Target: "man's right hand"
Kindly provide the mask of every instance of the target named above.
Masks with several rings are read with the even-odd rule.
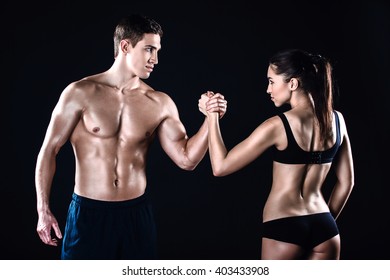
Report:
[[[48,211],[44,213],[40,213],[39,216],[37,227],[37,232],[40,238],[45,244],[53,246],[57,246],[58,244],[58,239],[62,239],[62,234],[57,221],[53,214],[49,211]],[[52,237],[52,228],[54,232],[56,237]]]
[[[211,91],[207,91],[206,93],[202,94],[200,99],[199,100],[198,105],[199,109],[203,114],[207,116],[207,113],[217,113],[219,114],[219,118],[222,118],[225,114],[227,110],[227,101],[225,100],[223,95],[219,93],[215,93]]]

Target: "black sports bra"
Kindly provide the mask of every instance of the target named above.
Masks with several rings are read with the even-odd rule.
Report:
[[[334,112],[336,123],[336,129],[337,133],[336,140],[335,144],[330,148],[326,150],[322,151],[315,151],[311,152],[305,151],[298,145],[294,137],[290,126],[286,117],[283,113],[277,115],[281,118],[286,132],[288,143],[287,149],[282,150],[278,150],[274,145],[274,161],[282,163],[291,164],[319,164],[328,163],[332,162],[337,152],[340,145],[340,127],[338,114]]]

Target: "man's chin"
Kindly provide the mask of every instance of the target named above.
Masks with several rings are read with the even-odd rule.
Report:
[[[142,79],[148,79],[150,77],[150,73],[146,74],[143,75],[139,77]]]

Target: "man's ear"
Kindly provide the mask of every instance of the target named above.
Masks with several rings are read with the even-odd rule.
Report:
[[[299,86],[299,81],[295,78],[291,78],[289,82],[289,89],[293,91],[297,89]]]
[[[129,41],[127,40],[121,40],[120,45],[120,51],[126,54],[127,53],[128,53],[131,48],[131,45]]]

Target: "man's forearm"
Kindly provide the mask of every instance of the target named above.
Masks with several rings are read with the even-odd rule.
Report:
[[[51,185],[54,175],[56,167],[56,163],[55,158],[45,159],[40,154],[38,157],[36,170],[35,175],[35,180],[37,200],[37,208],[38,212],[43,211],[47,211],[49,208],[49,199],[50,195]]]
[[[185,151],[189,164],[191,170],[195,168],[200,162],[204,157],[208,149],[208,129],[206,117],[205,119],[198,131],[198,132],[188,139],[186,147],[186,151]]]

